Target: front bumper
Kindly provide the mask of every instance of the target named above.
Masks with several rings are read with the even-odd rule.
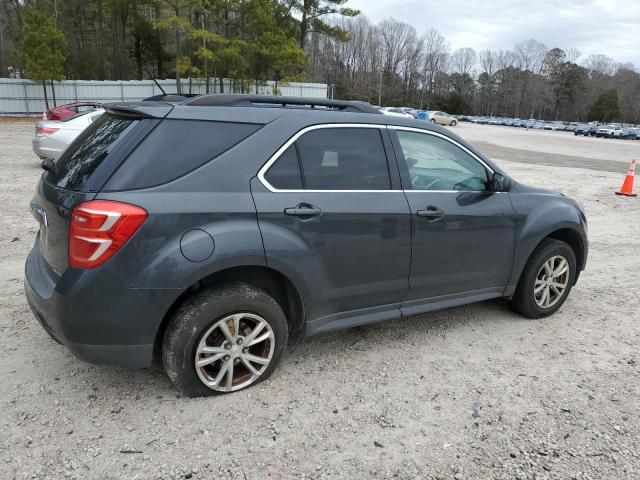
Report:
[[[37,240],[25,264],[25,292],[30,307],[36,318],[51,337],[68,348],[76,357],[91,363],[141,367],[149,367],[152,361],[156,334],[161,323],[170,306],[180,293],[176,290],[129,289],[120,282],[105,268],[87,270],[68,268],[60,277],[54,272],[40,253]]]

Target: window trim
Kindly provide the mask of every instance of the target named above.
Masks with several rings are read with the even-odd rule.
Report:
[[[259,180],[270,192],[277,193],[357,193],[403,192],[403,189],[393,189],[393,180],[389,165],[390,159],[388,153],[385,148],[385,156],[387,163],[387,168],[389,172],[391,188],[382,190],[355,190],[351,189],[329,190],[301,189],[278,189],[274,187],[266,180],[265,176],[270,168],[280,157],[283,153],[303,135],[308,132],[321,129],[336,128],[358,128],[386,130],[388,125],[378,124],[341,123],[339,124],[323,124],[313,125],[303,128],[295,134],[276,151],[259,170],[257,176]],[[384,142],[383,133],[380,131],[381,139],[381,143],[384,149]]]

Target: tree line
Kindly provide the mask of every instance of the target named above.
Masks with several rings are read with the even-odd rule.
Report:
[[[364,100],[385,105],[404,106],[432,110],[444,110],[454,114],[472,114],[573,121],[619,121],[640,124],[640,75],[632,64],[621,64],[602,54],[582,57],[576,49],[550,48],[535,39],[524,40],[509,50],[484,50],[478,52],[471,48],[461,48],[451,51],[445,38],[434,28],[421,35],[411,25],[389,18],[375,25],[362,15],[355,18],[342,18],[333,24],[346,32],[349,38],[347,42],[312,33],[307,48],[307,74],[310,81],[324,81],[336,85],[335,90],[338,97]]]
[[[234,79],[233,92],[249,92],[269,79],[278,83],[303,80],[328,83],[335,98],[365,100],[377,104],[446,111],[454,113],[579,121],[592,120],[640,123],[640,75],[632,64],[619,64],[604,54],[582,57],[576,49],[552,47],[533,39],[521,41],[510,49],[477,51],[472,48],[450,49],[444,36],[434,28],[420,35],[412,26],[391,18],[376,24],[347,6],[348,0],[0,0],[0,76],[21,74],[36,81],[71,79],[113,79],[176,78],[176,90],[182,94],[183,79],[205,79],[207,91],[224,92],[223,78]]]
[[[231,78],[237,82],[233,89],[249,92],[254,85],[270,80],[284,82],[304,79],[306,58],[303,47],[310,33],[320,33],[342,41],[347,39],[346,33],[340,28],[325,21],[328,16],[354,16],[360,13],[345,6],[347,0],[48,0],[0,0],[0,77],[15,71],[37,81],[68,79],[134,79],[176,77],[176,89],[181,93],[181,78],[207,78],[207,92],[210,78],[219,80],[218,92],[224,88],[222,78]]]

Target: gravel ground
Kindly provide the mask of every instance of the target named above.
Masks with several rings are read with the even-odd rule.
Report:
[[[4,206],[0,229],[0,479],[236,478],[241,479],[640,479],[640,312],[639,269],[640,200],[613,196],[624,176],[600,171],[501,162],[518,180],[560,190],[582,201],[590,221],[591,252],[587,268],[565,305],[554,317],[533,322],[517,316],[499,302],[487,302],[307,339],[290,346],[274,376],[258,386],[240,393],[205,399],[182,399],[159,369],[137,370],[87,365],[50,339],[30,314],[22,290],[23,263],[36,234],[36,223],[28,213],[28,204],[40,172],[30,148],[31,124],[0,123],[0,191]],[[604,149],[616,142],[600,142]]]
[[[505,147],[539,153],[548,153],[565,156],[580,157],[587,161],[591,159],[604,159],[624,164],[635,158],[639,160],[640,148],[640,142],[618,139],[608,139],[580,136],[576,136],[571,132],[563,132],[488,125],[480,125],[462,121],[453,131],[471,142],[480,142]]]

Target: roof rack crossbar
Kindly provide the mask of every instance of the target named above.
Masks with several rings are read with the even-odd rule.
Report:
[[[377,109],[367,102],[335,100],[322,98],[291,97],[285,96],[247,95],[243,94],[213,94],[199,96],[184,102],[185,105],[196,106],[235,106],[240,107],[261,106],[279,106],[283,107],[294,106],[305,106],[314,109],[318,107],[323,107],[340,111],[344,111],[366,113],[381,113]]]

